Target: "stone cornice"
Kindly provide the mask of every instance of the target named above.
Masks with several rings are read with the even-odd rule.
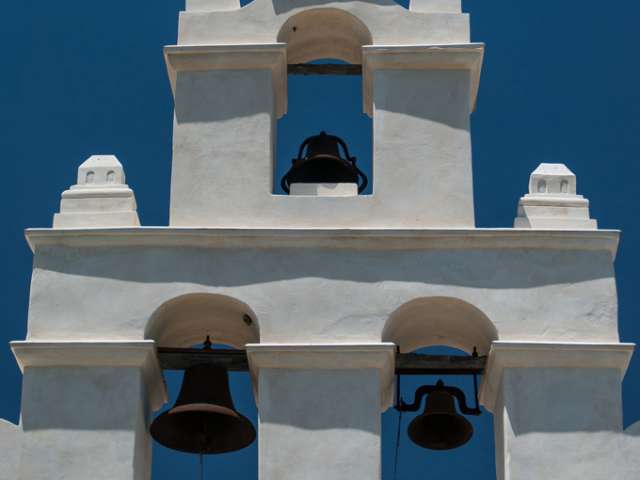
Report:
[[[120,367],[141,368],[144,376],[149,394],[150,405],[153,410],[159,409],[167,400],[167,393],[161,370],[157,359],[155,341],[147,341],[12,341],[10,345],[21,371],[27,368],[46,367],[72,367],[76,366],[91,367]]]
[[[246,348],[256,399],[258,395],[258,384],[259,372],[261,368],[272,369],[375,369],[379,371],[381,382],[381,407],[383,411],[392,406],[394,397],[395,359],[396,345],[392,343],[365,343],[363,344],[247,344]]]
[[[177,72],[184,71],[239,70],[271,70],[273,77],[274,113],[279,119],[287,112],[287,72],[286,43],[274,43],[272,44],[216,45],[173,45],[164,47],[164,54],[172,90],[175,96]]]
[[[471,74],[470,97],[470,107],[472,112],[475,108],[484,54],[484,43],[471,43],[458,45],[414,45],[390,46],[376,45],[363,47],[363,93],[364,111],[371,117],[373,113],[373,71],[382,69],[405,70],[469,70]]]
[[[502,374],[505,368],[584,368],[619,369],[624,376],[635,347],[634,343],[587,343],[583,342],[573,343],[554,342],[494,341],[491,347],[480,393],[480,401],[488,410],[493,411],[497,397],[501,387]]]
[[[166,247],[231,248],[314,248],[382,250],[447,250],[464,249],[468,250],[517,249],[571,250],[608,251],[615,258],[620,232],[615,230],[544,230],[522,229],[288,229],[237,228],[141,227],[137,228],[44,229],[27,229],[25,235],[29,245],[34,253],[41,247],[52,246],[62,246],[75,248],[145,246]]]

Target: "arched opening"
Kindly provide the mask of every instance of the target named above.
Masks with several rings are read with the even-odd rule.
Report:
[[[288,63],[293,64],[304,63],[323,58],[333,58],[354,64],[361,64],[362,46],[372,44],[372,37],[366,25],[355,16],[345,11],[334,8],[317,8],[304,11],[289,18],[282,26],[277,37],[277,42],[287,43],[287,55]]]
[[[399,346],[402,352],[409,352],[424,347],[442,345],[460,349],[470,354],[475,346],[481,356],[489,352],[492,341],[499,339],[497,330],[489,318],[478,308],[460,299],[449,297],[423,297],[411,301],[404,304],[392,313],[385,325],[382,335],[382,341],[392,342]]]
[[[260,338],[258,321],[255,314],[248,305],[232,297],[218,294],[194,293],[177,297],[164,303],[152,314],[145,331],[145,338],[155,340],[158,346],[165,347],[188,347],[195,344],[201,344],[206,336],[210,335],[215,343],[229,345],[242,350],[247,343],[258,343]]]
[[[469,355],[476,347],[480,355],[487,355],[493,340],[498,340],[498,332],[489,318],[478,308],[460,299],[449,297],[422,297],[405,303],[391,314],[382,332],[382,341],[393,342],[405,353],[412,352],[430,355]],[[419,413],[405,413],[401,415],[394,409],[390,409],[382,415],[383,480],[408,477],[414,471],[429,471],[433,477],[444,476],[454,478],[464,478],[470,475],[481,480],[492,480],[496,476],[493,443],[493,417],[485,408],[480,416],[465,416],[474,429],[473,437],[468,443],[456,449],[443,452],[424,449],[414,444],[407,435],[407,429],[410,423]],[[403,375],[400,380],[400,393],[405,402],[411,402],[417,388],[423,385],[432,385],[442,379],[445,385],[460,388],[464,393],[468,404],[475,404],[474,395],[473,377],[469,375]]]
[[[322,132],[339,137],[346,142],[350,156],[357,158],[356,165],[368,179],[368,186],[364,189],[364,182],[360,182],[360,194],[370,194],[372,190],[372,120],[363,113],[361,65],[362,46],[371,44],[373,38],[365,24],[352,14],[336,8],[316,8],[293,15],[281,26],[277,40],[287,44],[287,60],[289,64],[288,85],[288,112],[278,122],[277,128],[276,155],[273,184],[273,194],[281,194],[285,192],[281,185],[282,178],[289,171],[303,141]],[[342,196],[340,189],[332,191],[328,184],[326,194]]]
[[[174,298],[164,303],[152,314],[145,331],[145,338],[155,340],[159,347],[200,347],[208,334],[211,338],[215,348],[230,347],[243,350],[247,343],[260,343],[259,325],[255,314],[249,306],[240,300],[226,295],[202,293],[191,293]],[[160,453],[153,456],[152,469],[152,478],[198,477],[200,469],[198,456],[171,450],[155,442],[153,448]],[[237,465],[250,465],[252,470],[257,472],[257,441],[247,448],[223,455],[208,456],[204,458],[203,471],[205,475],[234,476],[237,471]],[[241,372],[229,372],[229,384],[235,408],[248,418],[257,428],[257,412],[252,393],[252,383],[249,375]],[[169,403],[163,407],[162,411],[174,404],[178,396],[183,379],[183,372],[167,370],[163,372],[167,388]]]

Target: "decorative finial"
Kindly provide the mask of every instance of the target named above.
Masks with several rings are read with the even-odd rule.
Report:
[[[589,201],[576,193],[576,175],[563,164],[554,164],[542,163],[531,174],[529,184],[529,193],[520,199],[518,206],[518,215],[514,222],[514,228],[569,230],[594,230],[598,228],[596,220],[591,219],[589,213]]]

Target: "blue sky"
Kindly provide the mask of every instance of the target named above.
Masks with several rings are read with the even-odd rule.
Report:
[[[62,191],[75,181],[76,167],[92,153],[115,153],[125,165],[128,182],[135,190],[143,225],[167,225],[171,150],[172,100],[160,47],[175,43],[178,13],[183,7],[182,1],[137,2],[113,0],[107,2],[22,0],[4,3],[0,40],[3,47],[0,82],[0,149],[4,174],[2,206],[5,226],[0,234],[5,274],[1,292],[0,353],[0,417],[18,421],[21,377],[6,342],[25,337],[31,255],[22,236],[24,227],[50,225]],[[477,110],[472,117],[476,218],[478,227],[511,227],[519,196],[526,191],[529,173],[541,162],[565,162],[578,176],[578,191],[591,200],[591,212],[603,228],[618,228],[624,231],[616,264],[620,305],[620,330],[622,340],[640,342],[640,304],[637,300],[635,274],[640,262],[640,235],[637,179],[640,175],[640,72],[635,45],[640,2],[626,2],[623,7],[609,8],[603,2],[575,0],[523,2],[496,0],[489,2],[464,2],[465,11],[472,13],[472,40],[488,43]],[[290,83],[290,112],[279,124],[278,148],[280,165],[288,164],[303,137],[323,129],[345,137],[353,153],[366,165],[370,152],[370,122],[360,111],[360,89],[358,79],[294,79]],[[494,479],[491,417],[486,414],[474,420],[476,435],[468,446],[445,455],[425,452],[412,446],[402,430],[398,479],[447,474],[448,478],[466,478],[472,473],[477,480]],[[206,460],[207,472],[244,478],[257,478],[256,445],[244,451]],[[185,478],[195,478],[197,459],[157,448],[154,480],[173,478],[182,471]],[[625,425],[640,420],[640,357],[635,356],[624,383]],[[391,480],[397,415],[391,411],[383,416],[383,480]],[[256,418],[246,375],[232,375],[237,407]],[[411,396],[414,379],[405,381],[405,397]],[[174,391],[179,379],[173,374],[170,383]],[[464,387],[470,379],[456,379]]]

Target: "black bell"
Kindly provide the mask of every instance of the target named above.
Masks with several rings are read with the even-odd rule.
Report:
[[[410,423],[408,430],[408,434],[412,441],[421,447],[434,450],[445,450],[457,448],[468,442],[473,434],[473,427],[465,417],[457,413],[455,407],[454,396],[446,390],[442,382],[438,382],[435,389],[428,395],[424,412]]]
[[[295,183],[358,183],[358,193],[363,192],[368,183],[367,177],[356,165],[356,157],[350,157],[345,142],[337,136],[329,135],[323,131],[318,135],[307,138],[300,146],[298,157],[292,160],[292,167],[283,177],[281,181],[282,188],[286,193],[290,193],[290,184]],[[342,147],[345,158],[340,156],[340,147]]]
[[[254,441],[256,434],[252,423],[234,408],[229,387],[227,370],[223,367],[204,365],[198,365],[186,369],[179,397],[173,407],[156,418],[151,425],[151,435],[158,442],[168,448],[184,452],[202,454],[215,454],[231,452],[247,447]]]

